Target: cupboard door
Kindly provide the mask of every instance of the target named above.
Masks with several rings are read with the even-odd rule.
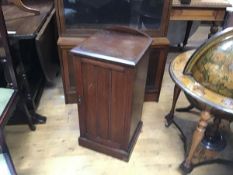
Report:
[[[127,78],[124,73],[124,71],[114,70],[105,66],[103,67],[88,63],[77,60],[75,60],[76,64],[77,86],[77,91],[78,99],[80,99],[79,108],[79,116],[81,133],[81,137],[84,137],[102,144],[109,145],[113,147],[118,148],[123,145],[124,140],[125,121],[126,113],[125,115],[126,97],[127,88],[126,86]]]

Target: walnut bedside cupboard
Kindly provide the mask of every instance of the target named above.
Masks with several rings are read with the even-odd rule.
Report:
[[[73,55],[73,61],[77,83],[77,95],[76,100],[78,104],[80,132],[79,143],[81,145],[126,161],[128,161],[141,129],[142,125],[141,117],[144,99],[144,95],[149,55],[149,50],[152,40],[148,35],[132,29],[124,27],[117,27],[98,32],[83,42],[71,51]]]

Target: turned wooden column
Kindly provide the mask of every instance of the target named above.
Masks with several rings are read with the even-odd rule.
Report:
[[[181,168],[186,172],[190,172],[192,169],[192,159],[195,152],[197,148],[204,136],[205,131],[208,124],[208,120],[210,120],[211,116],[209,112],[208,111],[204,111],[202,112],[200,117],[201,117],[199,121],[198,125],[195,131],[194,132],[190,149],[189,153],[187,157],[183,163],[182,162]]]
[[[218,29],[221,25],[221,23],[219,22],[213,21],[211,27],[210,28],[210,32],[208,36],[208,38],[212,37],[213,35],[217,33],[219,29]]]

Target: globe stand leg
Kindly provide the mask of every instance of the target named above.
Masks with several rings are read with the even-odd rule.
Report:
[[[194,107],[194,106],[190,104],[189,106],[183,108],[179,108],[175,110],[178,112],[190,112],[190,109],[191,111]]]
[[[183,161],[181,165],[179,167],[183,174],[187,174],[191,172],[192,172],[193,168],[192,164],[187,164],[186,166],[186,161]]]
[[[201,113],[201,117],[199,121],[198,125],[195,131],[194,132],[191,145],[188,156],[187,157],[183,163],[182,163],[180,167],[181,169],[184,173],[191,172],[193,168],[192,161],[194,154],[197,148],[204,136],[205,131],[208,124],[208,120],[212,117],[211,116],[208,111],[205,111]]]
[[[172,106],[170,111],[165,117],[165,126],[168,127],[173,123],[174,115],[176,103],[180,94],[181,90],[177,85],[175,85],[173,95],[173,99]]]

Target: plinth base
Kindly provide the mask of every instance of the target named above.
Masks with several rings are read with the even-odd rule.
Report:
[[[143,122],[142,124],[141,120],[138,124],[138,125],[130,142],[129,141],[128,149],[126,150],[122,149],[118,149],[102,144],[89,139],[90,138],[85,138],[80,136],[79,139],[79,145],[83,146],[96,151],[99,152],[106,154],[111,156],[125,161],[128,162],[131,154],[135,145],[141,130]]]

